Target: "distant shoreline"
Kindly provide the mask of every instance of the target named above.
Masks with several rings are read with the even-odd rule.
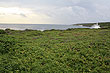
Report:
[[[98,23],[101,26],[101,28],[110,28],[110,22],[98,22]],[[90,27],[97,23],[81,23],[81,24],[75,24],[75,25],[82,25],[82,26]],[[74,24],[73,25],[74,25]]]

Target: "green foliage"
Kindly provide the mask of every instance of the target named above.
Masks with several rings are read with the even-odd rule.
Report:
[[[7,33],[3,30],[0,30],[0,34],[5,34]]]
[[[0,36],[0,53],[3,54],[8,53],[11,49],[15,50],[13,48],[16,43],[16,40],[15,42],[14,38],[7,36]]]
[[[110,30],[108,29],[70,29],[62,31],[60,30],[51,30],[40,32],[42,31],[29,30],[21,31],[5,30],[7,34],[0,34],[0,73],[64,73],[82,73],[82,72],[86,73],[90,72],[91,73],[109,73],[110,71]]]

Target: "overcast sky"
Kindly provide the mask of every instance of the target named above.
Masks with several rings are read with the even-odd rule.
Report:
[[[73,24],[78,23],[93,22],[110,21],[110,0],[0,0],[0,23],[27,23],[46,24]]]

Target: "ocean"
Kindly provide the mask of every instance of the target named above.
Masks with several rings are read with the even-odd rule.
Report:
[[[42,30],[40,31],[47,30],[55,29],[58,30],[65,30],[71,28],[91,28],[89,27],[82,26],[70,25],[64,25],[60,24],[62,25],[58,24],[60,25],[56,24],[0,24],[0,29],[6,29],[19,30],[31,29],[34,30]]]

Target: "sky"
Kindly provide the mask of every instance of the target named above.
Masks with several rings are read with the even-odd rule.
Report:
[[[72,24],[81,23],[98,22],[109,22],[110,20],[110,0],[0,0],[0,23],[15,23],[38,24]]]

